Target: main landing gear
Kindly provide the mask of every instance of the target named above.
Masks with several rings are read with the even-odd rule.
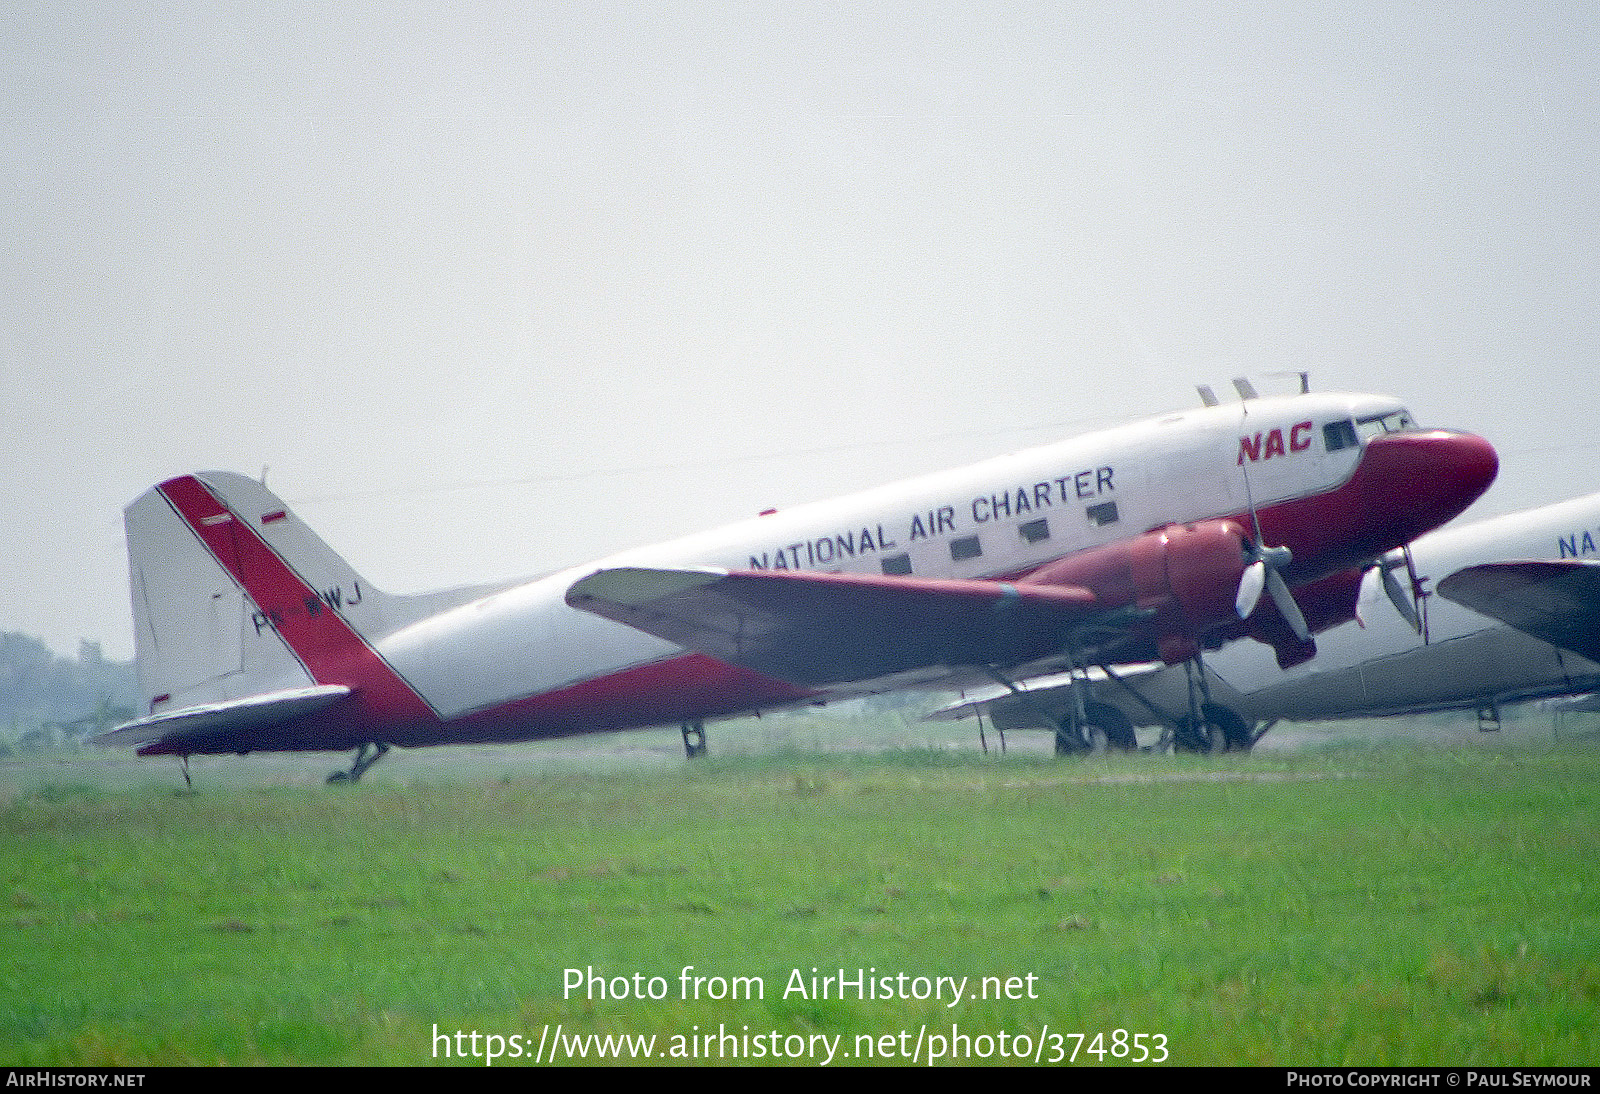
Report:
[[[691,759],[705,755],[707,750],[706,737],[702,721],[683,722],[681,730],[687,758]]]
[[[1087,701],[1082,704],[1082,714],[1078,714],[1075,702],[1069,709],[1068,716],[1059,721],[1055,730],[1055,753],[1061,756],[1085,753],[1097,754],[1112,751],[1137,751],[1137,743],[1131,721],[1121,710],[1107,703]]]
[[[1202,660],[1198,654],[1184,662],[1187,682],[1187,713],[1178,717],[1162,709],[1106,665],[1099,666],[1106,680],[1118,686],[1151,713],[1163,730],[1155,751],[1177,750],[1205,754],[1251,750],[1257,735],[1236,711],[1212,699]],[[1092,699],[1092,685],[1085,670],[1076,666],[1069,675],[1068,700],[1064,714],[1048,706],[990,666],[988,673],[1054,730],[1054,749],[1059,756],[1118,751],[1136,751],[1138,746],[1130,718],[1118,706]]]
[[[1200,716],[1186,715],[1178,720],[1174,729],[1174,744],[1179,750],[1208,754],[1216,754],[1226,751],[1248,751],[1253,744],[1252,734],[1240,716],[1229,708],[1220,704],[1208,702],[1202,704]]]
[[[328,785],[358,782],[361,776],[390,750],[390,746],[380,741],[360,744],[350,768],[333,772],[325,779]]]
[[[1032,707],[1049,724],[1054,725],[1054,745],[1057,756],[1137,750],[1137,742],[1130,719],[1116,706],[1089,700],[1089,682],[1086,675],[1075,667],[1069,674],[1069,697],[1066,714],[1058,716],[1041,708],[1028,693],[991,666],[989,674],[1023,703]]]
[[[1209,754],[1217,754],[1227,751],[1248,751],[1255,741],[1249,728],[1235,711],[1212,700],[1201,657],[1197,654],[1185,662],[1189,713],[1172,723],[1173,743],[1180,750]]]
[[[1151,713],[1157,722],[1163,726],[1161,738],[1155,749],[1164,752],[1170,749],[1210,754],[1226,751],[1248,751],[1258,737],[1240,715],[1229,707],[1212,699],[1202,658],[1197,654],[1184,662],[1187,687],[1187,713],[1176,717],[1159,706],[1108,667],[1100,666],[1105,676]]]

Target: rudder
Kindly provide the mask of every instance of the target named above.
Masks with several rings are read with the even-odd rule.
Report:
[[[337,667],[359,657],[389,624],[391,598],[377,591],[260,483],[232,472],[209,472],[170,479],[140,496],[125,510],[137,667],[146,713],[223,701],[315,683],[343,682]]]

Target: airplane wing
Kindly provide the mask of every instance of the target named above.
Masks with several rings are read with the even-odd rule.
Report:
[[[1015,585],[1003,582],[787,571],[620,568],[599,571],[575,583],[565,596],[569,604],[717,658],[796,685],[819,688],[857,683],[934,668],[1021,664],[1062,652],[1077,626],[1105,617],[1092,591],[1076,586]]]
[[[241,740],[248,740],[250,733],[321,709],[351,694],[351,688],[339,685],[323,685],[254,695],[246,698],[191,706],[141,719],[115,727],[96,737],[94,743],[111,746],[161,743],[163,751],[170,751],[187,741],[199,741],[223,733],[239,735]]]
[[[1065,713],[1071,701],[1072,673],[1063,672],[1039,676],[1016,682],[1016,690],[1000,686],[964,693],[962,697],[924,715],[923,721],[958,721],[973,715],[1003,715],[1014,710]],[[1119,667],[1116,671],[1118,679],[1126,686],[1140,691],[1142,683],[1168,667],[1160,661]],[[1117,705],[1124,706],[1123,697],[1109,690],[1112,686],[1103,668],[1092,666],[1085,670],[1085,677],[1096,685],[1104,681],[1105,691],[1096,690],[1097,699],[1107,696],[1118,699]],[[1133,718],[1134,724],[1146,724],[1138,718]]]
[[[1600,663],[1600,561],[1569,559],[1563,560],[1497,562],[1463,568],[1438,582],[1437,591],[1448,599],[1565,650]]]

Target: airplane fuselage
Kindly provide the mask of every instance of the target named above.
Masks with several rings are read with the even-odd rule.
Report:
[[[1022,576],[1050,561],[1168,524],[1247,513],[1253,499],[1268,538],[1291,547],[1306,579],[1341,569],[1409,538],[1404,530],[1387,530],[1394,543],[1370,544],[1355,531],[1336,539],[1327,534],[1334,512],[1370,517],[1376,500],[1353,487],[1364,446],[1327,450],[1321,431],[1326,423],[1396,411],[1400,404],[1357,396],[1321,395],[1186,411],[850,496],[776,512],[670,542],[628,551],[506,590],[397,631],[378,644],[379,652],[443,719],[492,736],[507,718],[578,731],[681,720],[707,710],[725,713],[808,698],[801,690],[729,668],[567,605],[563,599],[572,582],[595,569],[630,566],[819,570],[994,579]],[[1388,482],[1397,515],[1409,510],[1404,487]],[[1259,457],[1240,438],[1262,437]],[[662,675],[673,678],[664,696]]]
[[[276,499],[248,479],[217,473],[171,480],[128,507],[139,666],[154,738],[161,715],[311,688],[347,689],[349,700],[270,726],[147,743],[144,751],[232,751],[240,748],[345,748],[371,740],[402,744],[514,740],[687,721],[832,697],[665,641],[567,603],[573,584],[598,571],[627,567],[826,572],[1025,583],[1070,556],[1093,557],[1171,526],[1227,519],[1231,534],[1291,549],[1286,578],[1295,586],[1357,567],[1448,519],[1481,493],[1494,474],[1493,450],[1471,435],[1415,430],[1398,401],[1374,395],[1320,394],[1189,410],[825,502],[804,505],[491,590],[395,597],[373,590]],[[200,625],[158,607],[180,594],[202,607]],[[1231,618],[1202,621],[1216,644],[1247,631]],[[964,666],[945,665],[928,674],[925,684],[956,681]],[[1126,609],[1159,614],[1148,589]]]

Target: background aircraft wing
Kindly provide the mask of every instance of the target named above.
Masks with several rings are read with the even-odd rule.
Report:
[[[575,583],[566,594],[569,604],[717,658],[796,685],[820,688],[898,676],[930,668],[1024,664],[1065,650],[1074,628],[1104,615],[1090,590],[1074,586],[1020,586],[1001,582],[787,571],[745,571],[620,568],[601,570]]]
[[[1039,727],[1051,728],[1067,715],[1073,701],[1072,673],[1062,671],[1016,682],[1016,691],[999,686],[966,692],[958,699],[934,710],[924,716],[924,721],[956,721],[975,715],[991,717],[1001,728]],[[1160,661],[1122,666],[1115,671],[1121,687],[1112,683],[1103,667],[1089,666],[1082,676],[1093,684],[1091,696],[1095,702],[1109,703],[1125,711],[1133,725],[1151,724],[1151,714],[1158,713],[1144,705],[1150,698],[1142,699],[1150,681],[1165,679],[1161,674],[1169,667]],[[1169,697],[1159,694],[1158,701],[1167,702]]]
[[[1451,574],[1437,583],[1439,594],[1470,609],[1499,620],[1523,632],[1594,661],[1600,661],[1600,561],[1569,559],[1556,561],[1512,561],[1471,566]]]

